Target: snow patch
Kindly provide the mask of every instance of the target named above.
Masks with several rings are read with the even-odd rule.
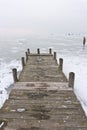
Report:
[[[1,108],[3,104],[8,97],[9,91],[10,93],[11,85],[12,83],[13,85],[13,81],[12,70],[13,68],[17,68],[18,73],[21,69],[22,68],[21,65],[20,61],[14,60],[15,61],[11,61],[10,63],[1,62],[0,67],[0,108]]]

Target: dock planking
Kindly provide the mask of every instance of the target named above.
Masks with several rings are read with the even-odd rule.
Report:
[[[39,49],[37,49],[37,54],[31,54],[29,48],[26,54],[26,64],[23,57],[22,60],[22,66],[23,68],[18,78],[17,75],[17,71],[13,71],[13,76],[17,77],[14,77],[14,82],[13,87],[8,100],[4,103],[4,105],[0,111],[0,130],[87,130],[87,119],[83,110],[80,104],[80,103],[74,93],[73,88],[73,83],[70,81],[69,82],[63,72],[63,61],[61,58],[57,64],[56,55],[56,53],[52,54],[52,50],[50,48],[49,53],[50,54],[41,54]],[[69,80],[72,80],[74,83],[74,77],[72,74],[69,78]]]

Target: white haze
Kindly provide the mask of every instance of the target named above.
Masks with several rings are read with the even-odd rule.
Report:
[[[18,34],[22,35],[23,34],[27,35],[32,34],[40,34],[55,33],[59,33],[57,34],[64,33],[86,33],[87,23],[87,13],[86,15],[87,9],[87,0],[0,0],[0,35],[11,35]]]

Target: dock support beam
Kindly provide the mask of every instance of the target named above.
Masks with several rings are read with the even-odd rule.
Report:
[[[49,52],[49,54],[52,54],[52,49],[50,47]]]
[[[61,57],[59,60],[59,66],[61,72],[63,69],[63,59]]]
[[[37,52],[37,54],[40,54],[40,49],[38,47]]]
[[[74,88],[74,86],[75,74],[74,72],[70,72],[69,75],[69,87]]]
[[[18,80],[17,77],[17,69],[15,68],[13,70],[12,68],[13,75],[13,79],[15,84]]]
[[[28,54],[29,53],[25,52],[26,56],[26,63],[28,59]]]
[[[21,59],[22,64],[22,68],[24,68],[25,64],[25,60],[23,56]]]

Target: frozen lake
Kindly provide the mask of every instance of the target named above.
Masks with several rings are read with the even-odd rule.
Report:
[[[8,97],[9,92],[10,88],[9,86],[13,83],[12,72],[12,68],[16,67],[20,72],[21,68],[21,63],[20,61],[21,57],[25,55],[25,50],[26,52],[27,48],[30,48],[31,52],[36,52],[36,49],[39,48],[41,49],[41,52],[48,52],[48,50],[50,47],[55,51],[57,52],[57,58],[63,58],[64,60],[64,72],[68,79],[69,72],[73,71],[74,73],[75,71],[75,85],[74,90],[84,109],[87,116],[87,44],[83,50],[82,41],[83,36],[79,35],[75,35],[69,36],[65,35],[61,36],[54,35],[50,35],[48,36],[40,37],[42,36],[34,37],[26,37],[3,39],[2,37],[0,40],[0,108],[4,102]]]

